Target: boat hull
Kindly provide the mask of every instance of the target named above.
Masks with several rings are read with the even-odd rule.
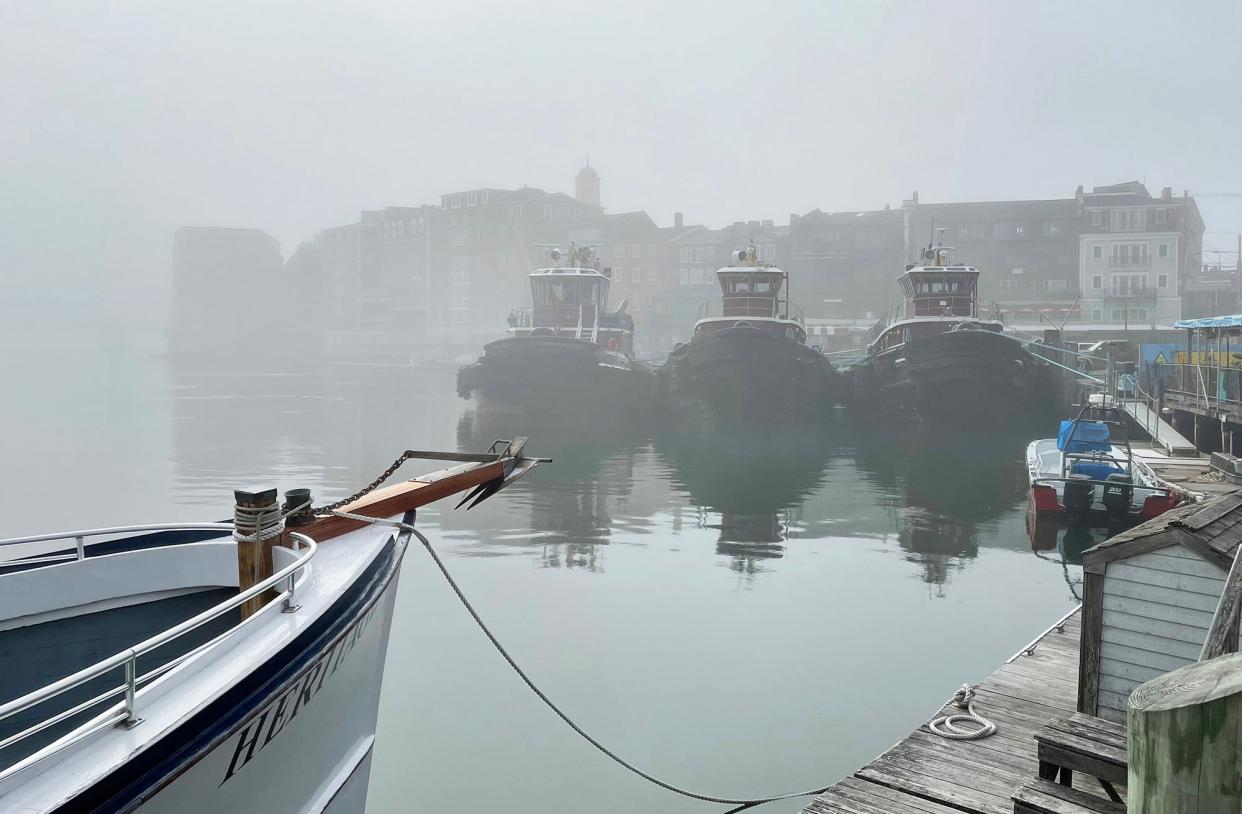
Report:
[[[579,410],[586,403],[597,409],[620,408],[629,410],[647,403],[651,394],[652,376],[650,369],[622,353],[605,349],[591,342],[566,337],[544,336],[507,337],[488,344],[478,362],[459,369],[457,384],[459,397],[477,400],[481,406],[522,410],[563,410],[567,404]]]
[[[233,689],[204,707],[173,730],[109,774],[63,803],[56,811],[139,811],[145,814],[188,814],[270,812],[362,812],[365,802],[381,684],[403,546],[392,538],[373,562],[314,624],[245,676]]]
[[[698,336],[674,350],[658,375],[657,389],[666,408],[679,415],[692,418],[752,420],[756,418],[773,419],[779,418],[816,419],[830,417],[841,394],[840,375],[823,355],[799,342],[750,327],[733,327]]]
[[[864,416],[900,416],[913,420],[952,425],[970,426],[1005,423],[1023,416],[1045,417],[1055,410],[1059,381],[1054,368],[1025,348],[1021,343],[999,332],[977,329],[948,331],[915,340],[870,356],[852,369],[852,402]]]
[[[1155,474],[1139,461],[1132,464],[1129,501],[1124,514],[1110,512],[1106,504],[1105,493],[1108,484],[1101,482],[1090,483],[1084,507],[1071,510],[1065,506],[1066,479],[1062,475],[1062,452],[1058,449],[1056,439],[1039,439],[1028,444],[1026,456],[1030,493],[1030,512],[1032,517],[1121,522],[1131,524],[1154,518],[1175,507],[1180,502],[1180,496],[1159,482]],[[1122,459],[1125,451],[1115,446],[1111,454],[1114,459]]]

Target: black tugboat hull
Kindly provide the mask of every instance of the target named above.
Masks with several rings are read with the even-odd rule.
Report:
[[[997,331],[979,329],[951,331],[920,339],[869,357],[852,370],[854,407],[864,416],[898,416],[931,423],[961,426],[1004,423],[1025,417],[1038,417],[1054,413],[1059,384],[1055,368],[1026,349],[1021,343]]]
[[[591,342],[566,337],[544,336],[507,337],[490,343],[478,361],[458,370],[457,394],[466,399],[475,399],[481,406],[523,411],[632,410],[649,402],[652,388],[652,373],[647,367],[620,353],[606,350]]]
[[[818,419],[831,417],[840,394],[840,376],[826,357],[804,344],[753,328],[734,327],[697,337],[673,351],[658,377],[658,386],[664,405],[675,414],[698,419],[740,420],[765,419]]]

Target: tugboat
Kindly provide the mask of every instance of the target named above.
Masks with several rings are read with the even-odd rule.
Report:
[[[799,309],[789,300],[789,276],[784,270],[759,263],[754,245],[733,253],[734,264],[716,271],[723,298],[701,305],[691,340],[676,346],[657,376],[657,391],[670,410],[684,417],[732,420],[830,417],[839,392],[840,375],[825,356],[806,344],[806,332]]]
[[[924,265],[909,264],[899,280],[905,300],[873,327],[866,357],[851,370],[854,403],[865,416],[901,416],[923,422],[970,427],[1050,412],[1059,383],[1055,368],[1005,331],[1000,319],[981,317],[977,289],[980,271],[974,267],[949,262],[951,247],[935,245],[924,250]]]
[[[565,259],[568,264],[538,269],[529,275],[533,307],[515,309],[509,314],[507,337],[487,344],[479,361],[458,370],[457,393],[464,399],[476,398],[481,404],[539,411],[560,408],[571,402],[578,410],[585,402],[615,410],[644,405],[651,394],[651,370],[633,358],[633,321],[623,301],[616,309],[607,310],[611,280],[609,270],[601,271],[598,259],[591,247],[570,245],[567,254],[554,247],[548,254],[553,264]]]
[[[1037,518],[1054,516],[1076,521],[1101,520],[1116,528],[1153,518],[1175,507],[1184,497],[1164,482],[1143,461],[1135,457],[1127,439],[1113,437],[1113,430],[1123,427],[1122,411],[1104,394],[1091,395],[1076,418],[1062,421],[1056,439],[1033,440],[1027,448],[1026,460],[1030,482],[1032,514]]]

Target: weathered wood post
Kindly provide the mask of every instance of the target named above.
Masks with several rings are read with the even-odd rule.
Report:
[[[282,529],[281,513],[277,498],[277,490],[273,488],[256,492],[235,490],[234,540],[237,544],[239,591],[244,591],[270,577],[273,572],[272,546],[279,541]],[[245,619],[259,610],[270,598],[269,591],[243,603],[240,616]]]
[[[1235,814],[1242,810],[1242,654],[1232,654],[1188,665],[1139,686],[1130,696],[1128,718],[1129,761],[1127,807],[1128,814],[1165,814],[1169,812],[1194,811],[1200,814]]]

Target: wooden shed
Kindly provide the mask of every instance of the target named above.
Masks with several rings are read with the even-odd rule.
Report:
[[[1198,660],[1242,536],[1242,492],[1234,492],[1208,502],[1182,506],[1088,549],[1083,555],[1084,581],[1078,710],[1124,724],[1129,694],[1135,687],[1160,675]],[[1237,618],[1227,637],[1230,651],[1238,650]]]

